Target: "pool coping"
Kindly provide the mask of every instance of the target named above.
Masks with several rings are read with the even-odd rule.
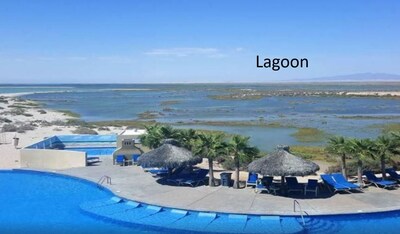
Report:
[[[141,199],[134,199],[123,195],[119,195],[120,192],[111,187],[96,183],[96,181],[78,176],[69,174],[59,171],[52,171],[43,169],[21,168],[16,169],[10,169],[0,170],[0,172],[5,171],[19,171],[28,173],[49,174],[56,176],[59,176],[77,180],[90,184],[108,192],[112,194],[113,196],[118,197],[126,201],[131,201],[140,203],[146,205],[150,205],[157,206],[168,209],[175,209],[182,210],[190,212],[195,212],[212,213],[228,215],[231,214],[236,215],[259,216],[271,216],[290,217],[294,217],[298,218],[302,216],[299,212],[294,214],[285,214],[276,212],[274,213],[253,213],[229,212],[217,210],[199,209],[190,209],[182,207],[172,206],[168,206],[164,204],[160,204],[146,201]],[[396,212],[400,212],[400,206],[393,206],[393,209],[377,208],[373,210],[364,210],[348,212],[340,212],[308,214],[304,215],[305,218],[310,217],[320,217],[343,216],[350,216],[367,214],[382,214]]]

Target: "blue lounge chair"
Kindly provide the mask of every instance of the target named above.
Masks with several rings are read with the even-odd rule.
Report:
[[[140,154],[133,154],[132,157],[132,162],[135,166],[136,165],[140,156]]]
[[[388,173],[392,179],[399,181],[400,181],[400,176],[396,171],[394,168],[388,168],[384,171],[386,171],[386,173]]]
[[[309,179],[307,184],[306,185],[304,189],[304,195],[308,194],[306,193],[309,192],[313,192],[315,193],[315,197],[319,196],[318,195],[318,180],[313,179]]]
[[[150,173],[154,176],[156,177],[160,176],[164,176],[168,174],[169,172],[168,168],[148,168],[150,169],[145,170],[147,169],[144,170]]]
[[[377,178],[373,172],[371,171],[364,171],[363,175],[364,174],[367,178],[367,181],[373,184],[377,187],[382,186],[384,188],[391,188],[398,185],[397,184],[395,181],[386,180]]]
[[[127,164],[127,160],[125,156],[123,155],[117,155],[115,159],[114,164],[124,166]]]
[[[260,179],[258,180],[254,190],[256,193],[266,191],[268,193],[270,193],[271,190],[270,189],[273,183],[273,177],[271,176],[264,176],[260,181]]]
[[[331,192],[335,193],[341,191],[350,192],[350,187],[343,185],[339,183],[334,180],[331,174],[320,174],[321,178],[326,186],[328,187]]]
[[[200,185],[202,182],[203,184],[206,177],[206,176],[209,172],[209,170],[204,169],[200,169],[194,173],[189,177],[181,180],[180,182],[179,180],[179,185],[189,185],[193,187],[196,186]]]
[[[258,174],[253,172],[249,172],[247,181],[246,182],[246,187],[249,186],[255,186],[257,185],[258,175]]]
[[[343,175],[344,174],[338,173],[332,173],[331,175],[334,181],[339,184],[347,187],[351,190],[357,190],[362,191],[361,186],[359,185],[354,184],[347,181]]]
[[[298,181],[296,177],[286,177],[287,187],[287,191],[288,193],[293,192],[300,192],[302,193],[304,189],[304,186],[298,183]]]

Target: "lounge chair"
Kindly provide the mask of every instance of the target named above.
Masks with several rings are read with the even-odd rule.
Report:
[[[101,162],[99,157],[87,157],[86,163],[88,164],[86,165],[91,165]]]
[[[341,184],[334,180],[332,175],[330,174],[320,174],[321,178],[326,186],[328,187],[331,192],[335,193],[341,191],[350,192],[351,188],[347,186]]]
[[[315,193],[315,197],[319,196],[318,195],[318,180],[313,179],[309,179],[308,182],[304,188],[304,195],[306,195],[308,191],[309,192],[313,192]]]
[[[140,156],[140,154],[133,154],[132,157],[132,162],[135,166],[136,165]]]
[[[209,172],[209,170],[204,169],[200,169],[187,178],[185,178],[179,181],[179,185],[189,185],[193,187],[200,185],[202,182],[203,184],[206,177],[206,176]]]
[[[298,181],[296,177],[286,177],[287,187],[287,191],[288,193],[293,192],[300,192],[302,193],[304,189],[304,186],[298,183]]]
[[[190,173],[186,171],[185,172],[185,167],[184,167],[176,169],[170,176],[169,175],[166,181],[173,184],[179,185],[180,181],[182,181],[190,178],[193,172],[193,171]]]
[[[334,181],[339,184],[347,187],[351,190],[357,190],[362,191],[361,186],[353,183],[348,182],[344,176],[340,173],[332,173],[331,175]]]
[[[391,179],[393,179],[399,181],[400,181],[400,176],[396,171],[394,168],[388,168],[384,171],[390,175]]]
[[[367,182],[371,183],[377,187],[382,186],[380,187],[387,188],[391,188],[398,185],[397,184],[395,181],[381,179],[376,177],[374,173],[371,171],[364,171],[364,173],[363,173],[367,178]]]
[[[161,176],[167,175],[169,172],[168,168],[147,168],[144,170],[150,173],[154,176],[156,177]]]
[[[255,190],[253,190],[257,193],[265,191],[268,193],[270,193],[270,188],[272,185],[273,181],[273,177],[271,176],[265,176],[261,179],[257,180],[257,185],[256,183]]]
[[[114,164],[123,166],[127,165],[133,161],[127,159],[125,156],[126,155],[117,155],[115,159]]]
[[[257,184],[258,178],[258,174],[253,172],[249,172],[247,181],[246,182],[246,187],[251,186],[256,186]]]

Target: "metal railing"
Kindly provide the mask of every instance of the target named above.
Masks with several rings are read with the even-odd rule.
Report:
[[[112,184],[111,177],[106,175],[103,176],[98,180],[97,184],[100,185],[101,185],[105,182],[110,185]]]
[[[296,209],[296,205],[298,206],[300,210],[300,214],[302,219],[303,226],[305,226],[305,223],[304,214],[308,215],[307,213],[303,211],[301,206],[299,202],[296,200],[294,200],[293,203],[293,211],[296,212],[297,212]]]

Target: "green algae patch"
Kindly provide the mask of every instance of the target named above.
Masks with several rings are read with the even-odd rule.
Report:
[[[77,113],[69,110],[55,110],[58,112],[62,113],[66,116],[74,118],[79,118],[81,117],[80,114]]]
[[[295,155],[301,157],[305,159],[312,160],[324,161],[329,162],[336,162],[335,158],[330,156],[325,150],[325,146],[310,146],[296,145],[294,146],[290,146],[290,151]]]
[[[376,128],[381,129],[382,133],[396,132],[400,132],[400,123],[388,123],[386,124],[376,124],[368,126],[371,128]]]
[[[181,101],[179,100],[166,100],[168,101],[163,101],[159,104],[162,106],[173,105],[181,103]]]
[[[325,140],[327,136],[327,135],[324,131],[314,128],[299,128],[295,134],[294,132],[291,136],[295,137],[297,141],[302,142],[321,142]]]
[[[181,126],[188,125],[198,125],[217,126],[225,126],[244,127],[249,126],[271,128],[294,128],[294,126],[285,125],[280,123],[281,122],[269,122],[265,121],[262,119],[258,120],[242,121],[202,121],[196,120],[188,122],[178,122],[173,124],[178,125],[183,125]]]

